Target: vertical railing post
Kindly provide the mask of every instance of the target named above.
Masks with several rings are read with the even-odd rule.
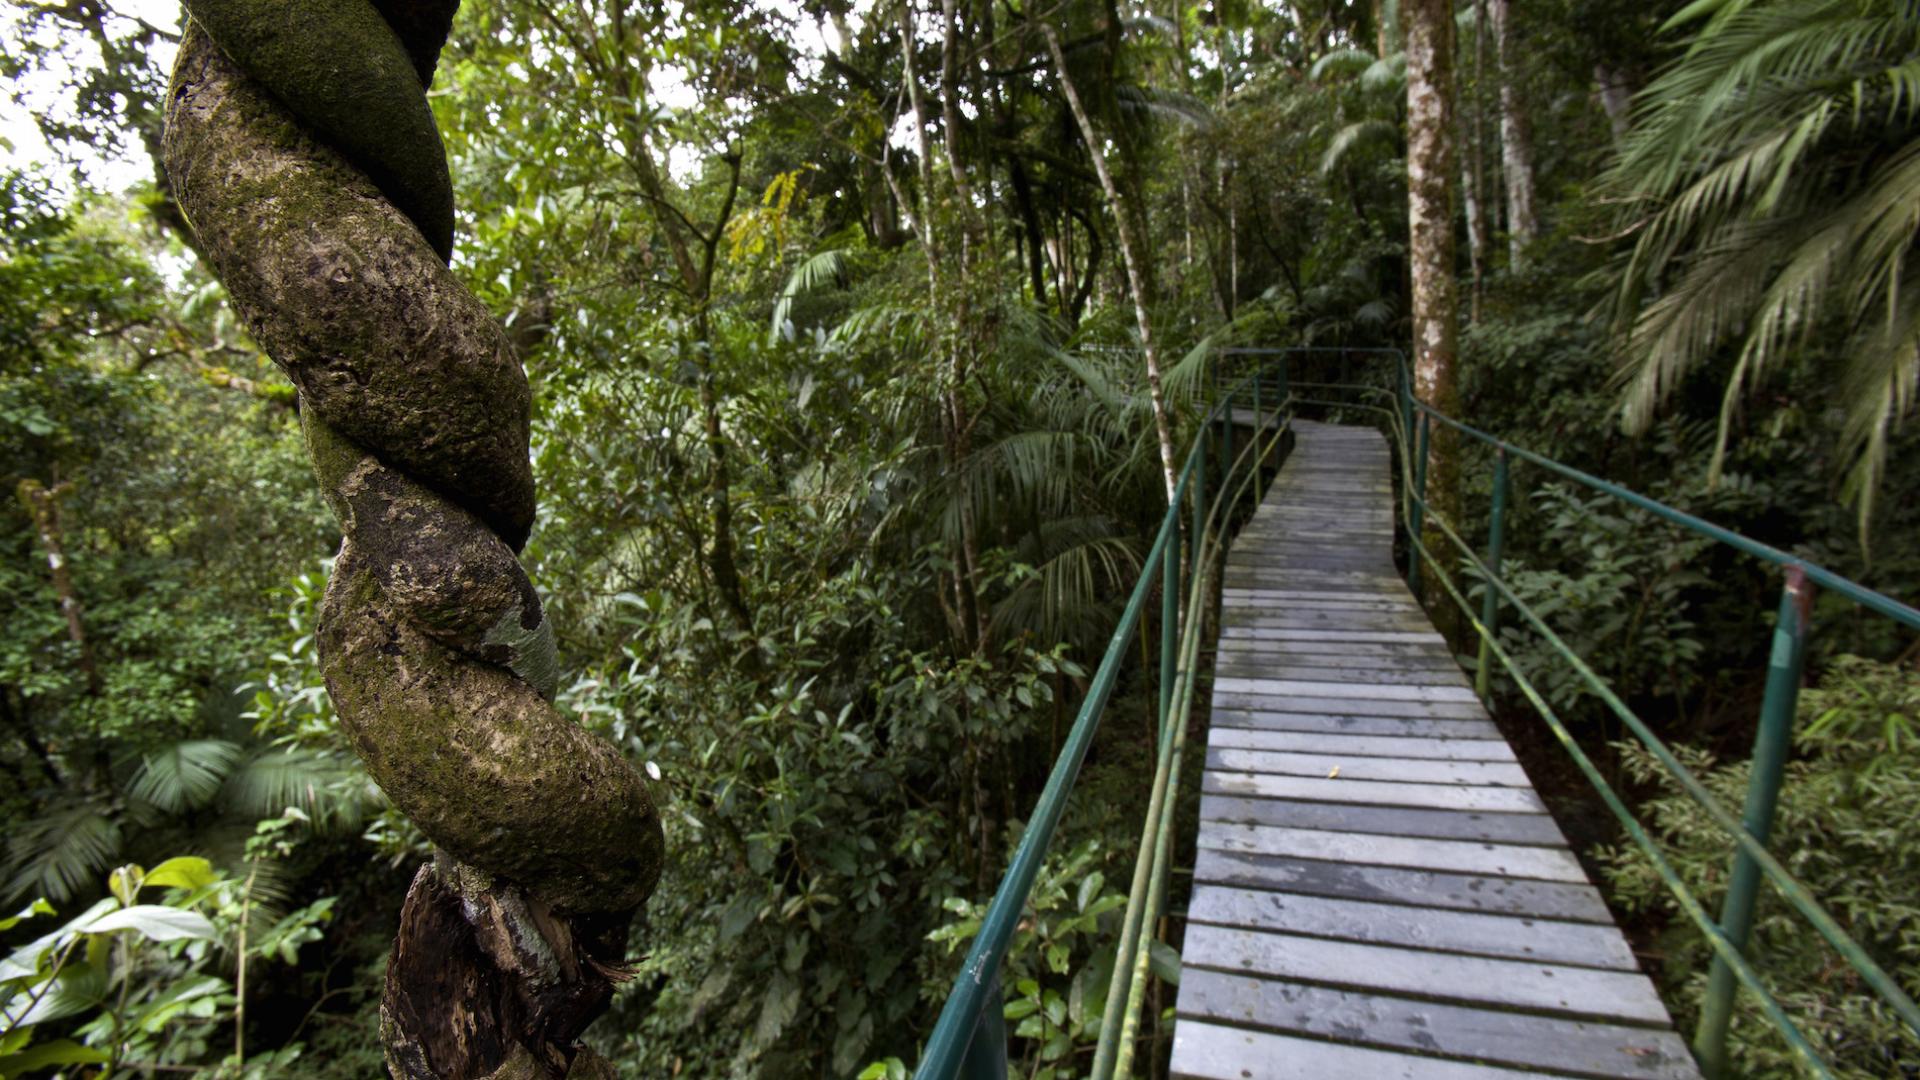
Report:
[[[1813,591],[1801,567],[1794,565],[1787,569],[1770,656],[1743,813],[1743,828],[1762,844],[1768,843],[1790,744],[1804,662],[1806,633]],[[1715,1080],[1728,1074],[1726,1044],[1737,988],[1732,969],[1716,954],[1694,1042],[1694,1052],[1706,1076]],[[1733,946],[1744,952],[1751,931],[1760,879],[1759,866],[1750,854],[1741,849],[1736,855],[1719,924]]]
[[[1190,552],[1191,576],[1190,588],[1200,588],[1197,578],[1200,568],[1204,540],[1207,466],[1208,459],[1206,442],[1210,426],[1202,422],[1199,426],[1197,456],[1192,477],[1192,489],[1193,499],[1188,543]]]
[[[1181,534],[1177,504],[1170,504],[1165,526],[1169,533],[1162,560],[1161,577],[1162,602],[1159,683],[1159,717],[1162,728],[1170,722],[1174,687],[1181,592],[1180,554]]]
[[[1221,417],[1221,437],[1219,441],[1219,473],[1222,484],[1227,485],[1232,465],[1233,441],[1233,414],[1234,400],[1236,396],[1235,389],[1228,376],[1223,393]]]
[[[958,1080],[1008,1080],[1007,1034],[1005,1028],[1003,994],[997,972],[988,986],[972,1037],[962,1058],[958,1072]]]
[[[1255,445],[1258,446],[1258,434],[1264,434],[1264,420],[1262,412],[1262,382],[1264,375],[1264,357],[1256,357],[1254,373],[1252,383],[1253,389],[1252,400],[1254,415],[1254,422],[1256,433]]]
[[[1409,513],[1409,564],[1408,585],[1417,598],[1421,587],[1421,554],[1418,546],[1423,528],[1430,430],[1430,420],[1423,411],[1418,418],[1413,485],[1414,495]]]
[[[1509,482],[1509,459],[1504,444],[1496,447],[1486,563],[1489,578],[1485,586],[1481,617],[1485,631],[1479,645],[1475,679],[1475,694],[1484,701],[1488,698],[1491,643],[1498,631],[1499,591],[1494,584],[1501,579],[1501,572],[1504,524]]]

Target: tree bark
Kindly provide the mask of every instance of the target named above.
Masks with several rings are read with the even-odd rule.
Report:
[[[1086,146],[1114,216],[1148,376],[1150,396],[1168,500],[1173,500],[1177,487],[1177,468],[1170,421],[1164,398],[1158,351],[1151,324],[1150,303],[1142,261],[1149,254],[1136,231],[1133,209],[1112,177],[1103,144],[1090,119],[1069,72],[1066,57],[1054,27],[1042,21],[1041,28],[1047,42],[1065,96]]]
[[[1596,95],[1609,120],[1615,142],[1625,140],[1630,127],[1630,109],[1633,90],[1630,82],[1625,74],[1612,70],[1601,64],[1596,64],[1594,70]]]
[[[1537,236],[1539,227],[1535,206],[1535,189],[1529,121],[1522,98],[1517,54],[1511,39],[1509,0],[1487,0],[1500,77],[1501,129],[1507,193],[1507,215],[1511,266],[1517,269],[1526,265],[1526,249]]]
[[[102,681],[90,639],[86,633],[81,604],[71,576],[58,504],[59,497],[70,488],[68,484],[59,483],[49,490],[32,478],[19,482],[17,493],[33,519],[40,541],[46,552],[50,578],[66,625],[69,639],[78,649],[78,663],[85,679],[87,695],[96,697],[102,690]]]
[[[1407,53],[1409,248],[1411,280],[1414,389],[1419,398],[1437,410],[1458,415],[1455,363],[1457,329],[1452,190],[1455,175],[1450,70],[1453,53],[1452,4],[1446,0],[1409,0],[1400,9]],[[1428,521],[1436,517],[1458,523],[1458,443],[1449,427],[1434,425],[1427,466]],[[1441,552],[1447,541],[1431,528],[1424,541],[1431,552]],[[1430,595],[1428,609],[1438,612],[1450,608]]]
[[[1472,80],[1463,111],[1467,129],[1467,161],[1463,188],[1472,280],[1470,303],[1470,317],[1475,323],[1479,322],[1489,246],[1486,195],[1484,100],[1486,45],[1486,0],[1476,0],[1475,8]]]
[[[664,838],[648,784],[617,749],[550,704],[559,674],[551,627],[519,558],[537,511],[529,455],[531,391],[505,332],[448,267],[454,226],[450,179],[425,93],[453,15],[454,1],[262,6],[247,0],[194,0],[168,95],[164,164],[210,263],[254,337],[297,386],[313,470],[345,537],[320,608],[316,645],[330,697],[370,775],[444,855],[416,878],[387,974],[381,1021],[389,1071],[403,1080],[550,1080],[611,1075],[576,1038],[623,977],[625,926],[658,881]]]

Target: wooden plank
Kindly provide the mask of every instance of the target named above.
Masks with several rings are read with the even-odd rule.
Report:
[[[1215,822],[1200,833],[1199,846],[1232,852],[1327,860],[1351,864],[1439,870],[1480,875],[1584,883],[1587,877],[1573,854],[1565,849],[1468,841],[1402,837],[1308,829]]]
[[[1182,956],[1184,965],[1351,988],[1421,996],[1436,1000],[1488,1004],[1570,1016],[1584,1016],[1660,1025],[1671,1022],[1649,979],[1636,972],[1621,972],[1267,933],[1193,923],[1188,925]]]
[[[1212,709],[1254,712],[1299,713],[1338,716],[1370,716],[1490,722],[1484,709],[1478,702],[1428,702],[1245,693],[1216,690],[1212,697]]]
[[[1186,1020],[1176,1026],[1170,1067],[1173,1077],[1195,1080],[1541,1080],[1549,1075],[1424,1057]]]
[[[1216,677],[1213,684],[1215,692],[1363,700],[1381,700],[1432,703],[1464,703],[1479,709],[1479,702],[1471,688],[1451,686],[1359,686],[1344,683],[1245,677]]]
[[[1637,961],[1622,935],[1614,927],[1470,912],[1444,911],[1365,901],[1204,885],[1196,888],[1188,909],[1189,922],[1251,930],[1262,930],[1324,938],[1628,972],[1637,972]]]
[[[1178,998],[1179,1028],[1188,1026],[1188,1016],[1204,1021],[1263,1027],[1307,1036],[1363,1043],[1379,1048],[1438,1054],[1523,1068],[1537,1068],[1600,1080],[1697,1080],[1698,1071],[1682,1039],[1673,1032],[1442,1004],[1195,969],[1183,976]],[[1372,1074],[1326,1074],[1327,1080]]]
[[[1221,626],[1218,634],[1224,638],[1256,638],[1270,642],[1372,642],[1376,644],[1401,644],[1405,646],[1446,646],[1446,639],[1436,630],[1332,630],[1307,626]]]
[[[1524,879],[1509,879],[1434,871],[1351,865],[1285,857],[1256,855],[1201,848],[1196,852],[1195,881],[1248,888],[1350,898],[1449,910],[1478,911],[1612,925],[1611,915],[1594,886]]]
[[[1501,739],[1453,739],[1441,737],[1420,738],[1318,734],[1221,727],[1210,732],[1208,747],[1390,758],[1426,758],[1464,761],[1511,762],[1516,760],[1512,749]]]
[[[1221,591],[1230,596],[1238,592],[1244,592],[1272,600],[1354,600],[1354,594],[1328,588],[1245,588],[1241,586],[1230,586]],[[1413,604],[1413,593],[1403,590],[1380,590],[1380,598],[1404,601]]]
[[[1359,686],[1469,686],[1460,669],[1450,663],[1400,667],[1370,667],[1357,665],[1301,664],[1268,655],[1222,650],[1217,657],[1215,671],[1217,677],[1274,679],[1294,681],[1338,682]]]
[[[1493,813],[1381,807],[1207,794],[1202,796],[1199,814],[1201,822],[1222,821],[1413,837],[1425,837],[1564,847],[1567,842],[1549,814],[1540,813]]]
[[[1310,666],[1423,667],[1454,671],[1462,670],[1456,658],[1444,648],[1422,644],[1303,641],[1280,641],[1242,637],[1226,637],[1216,643],[1216,654],[1244,658],[1265,658]]]
[[[1260,773],[1222,771],[1210,769],[1203,774],[1202,792],[1255,797],[1303,799],[1314,801],[1488,812],[1545,812],[1545,805],[1531,788],[1393,782]]]
[[[1325,778],[1331,781],[1384,781],[1432,785],[1522,788],[1530,786],[1524,772],[1517,763],[1421,758],[1402,758],[1260,750],[1221,746],[1207,750],[1207,768],[1227,772],[1241,772]]]
[[[1360,736],[1413,737],[1437,737],[1457,739],[1495,739],[1501,737],[1499,731],[1490,721],[1446,718],[1363,716],[1346,713],[1304,713],[1267,709],[1224,708],[1217,703],[1210,716],[1211,726],[1217,730],[1224,727],[1281,731],[1338,733]]]

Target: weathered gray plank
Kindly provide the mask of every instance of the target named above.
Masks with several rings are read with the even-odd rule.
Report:
[[[1216,677],[1213,684],[1216,692],[1308,697],[1372,701],[1381,700],[1432,703],[1436,702],[1465,703],[1478,709],[1479,703],[1471,688],[1454,686],[1358,686],[1350,683],[1240,677]]]
[[[1378,736],[1337,735],[1222,727],[1214,729],[1209,736],[1209,747],[1390,758],[1426,758],[1464,761],[1511,762],[1516,759],[1512,750],[1502,739],[1399,738]]]
[[[1183,1028],[1194,1018],[1367,1044],[1379,1048],[1438,1054],[1517,1067],[1542,1069],[1600,1080],[1694,1080],[1698,1073],[1682,1039],[1673,1032],[1427,1002],[1195,969],[1183,976],[1177,1005]],[[1327,1080],[1370,1074],[1326,1074]]]
[[[1286,827],[1215,822],[1201,832],[1199,846],[1233,852],[1325,860],[1352,864],[1437,870],[1480,875],[1584,883],[1587,877],[1571,852],[1564,849],[1470,841],[1404,837]]]
[[[1354,628],[1322,630],[1316,633],[1301,633],[1302,628],[1295,628],[1291,634],[1279,627],[1224,624],[1219,641],[1223,644],[1230,641],[1254,647],[1280,647],[1346,645],[1373,645],[1414,651],[1431,650],[1450,657],[1443,640],[1436,640],[1430,629],[1422,631],[1379,631]],[[1352,639],[1349,634],[1396,633],[1404,634],[1425,634],[1431,637],[1391,638],[1380,640]]]
[[[1173,1077],[1197,1080],[1543,1080],[1550,1075],[1422,1057],[1187,1020],[1176,1026],[1170,1067]]]
[[[1347,713],[1292,712],[1269,708],[1229,708],[1217,703],[1209,718],[1213,729],[1231,728],[1402,737],[1432,737],[1462,739],[1497,739],[1501,734],[1491,721],[1450,718],[1387,716],[1364,716]]]
[[[1643,974],[1520,961],[1250,931],[1194,923],[1188,926],[1182,953],[1183,963],[1203,968],[1426,997],[1436,1000],[1490,1004],[1543,1012],[1665,1025],[1671,1021],[1650,981]]]
[[[1336,782],[1374,780],[1437,785],[1501,787],[1523,788],[1529,784],[1523,770],[1515,763],[1422,758],[1402,758],[1242,749],[1233,747],[1211,747],[1207,753],[1207,767],[1218,771],[1265,773],[1325,778]]]
[[[1402,836],[1485,841],[1546,846],[1565,846],[1566,842],[1550,815],[1539,813],[1494,813],[1382,807],[1208,794],[1201,797],[1200,820],[1234,822]]]
[[[1299,935],[1612,970],[1637,971],[1637,961],[1623,938],[1613,927],[1470,912],[1444,911],[1357,900],[1203,885],[1195,889],[1188,911],[1188,921],[1249,930],[1268,930]]]
[[[1286,712],[1344,716],[1365,716],[1488,721],[1484,709],[1476,702],[1428,702],[1322,697],[1293,694],[1244,693],[1216,688],[1213,700],[1213,709],[1261,712]]]
[[[1305,799],[1317,801],[1491,812],[1545,812],[1545,805],[1531,788],[1469,786],[1423,783],[1408,783],[1208,770],[1203,777],[1203,791],[1257,797]]]
[[[1224,649],[1219,652],[1215,670],[1219,677],[1331,682],[1369,686],[1468,686],[1464,675],[1454,666],[1435,664],[1367,668],[1352,665],[1302,664],[1266,655]]]
[[[1318,895],[1337,896],[1450,910],[1480,911],[1611,925],[1611,916],[1597,890],[1590,885],[1488,877],[1431,871],[1366,866],[1237,853],[1202,847],[1196,854],[1195,882]]]

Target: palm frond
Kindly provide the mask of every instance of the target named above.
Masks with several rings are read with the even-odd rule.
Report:
[[[366,776],[356,761],[326,752],[293,748],[274,749],[251,759],[234,772],[223,789],[228,805],[240,814],[256,819],[279,817],[291,808],[306,816],[318,831],[358,829],[369,806]]]
[[[1366,50],[1351,47],[1333,50],[1315,60],[1309,69],[1309,78],[1320,81],[1330,76],[1357,76],[1373,65],[1377,59],[1374,54]]]
[[[1404,91],[1406,85],[1407,57],[1404,52],[1397,52],[1380,58],[1365,69],[1360,75],[1359,82],[1362,88],[1371,93],[1395,93]]]
[[[97,887],[102,875],[119,860],[122,848],[122,829],[100,806],[86,799],[52,805],[31,818],[17,825],[8,841],[5,894],[9,904],[31,897],[44,897],[57,905]]]
[[[1370,146],[1395,147],[1399,134],[1398,125],[1382,119],[1366,119],[1346,125],[1333,135],[1321,160],[1320,171],[1323,176],[1332,174],[1349,154]]]
[[[206,806],[218,795],[222,785],[242,759],[243,749],[230,741],[209,739],[178,742],[144,758],[129,787],[132,796],[168,814],[176,814]]]
[[[819,253],[805,260],[794,268],[780,292],[772,314],[769,332],[769,344],[777,343],[782,337],[791,334],[790,317],[794,299],[830,285],[844,286],[847,278],[846,252],[841,249],[831,249]]]

